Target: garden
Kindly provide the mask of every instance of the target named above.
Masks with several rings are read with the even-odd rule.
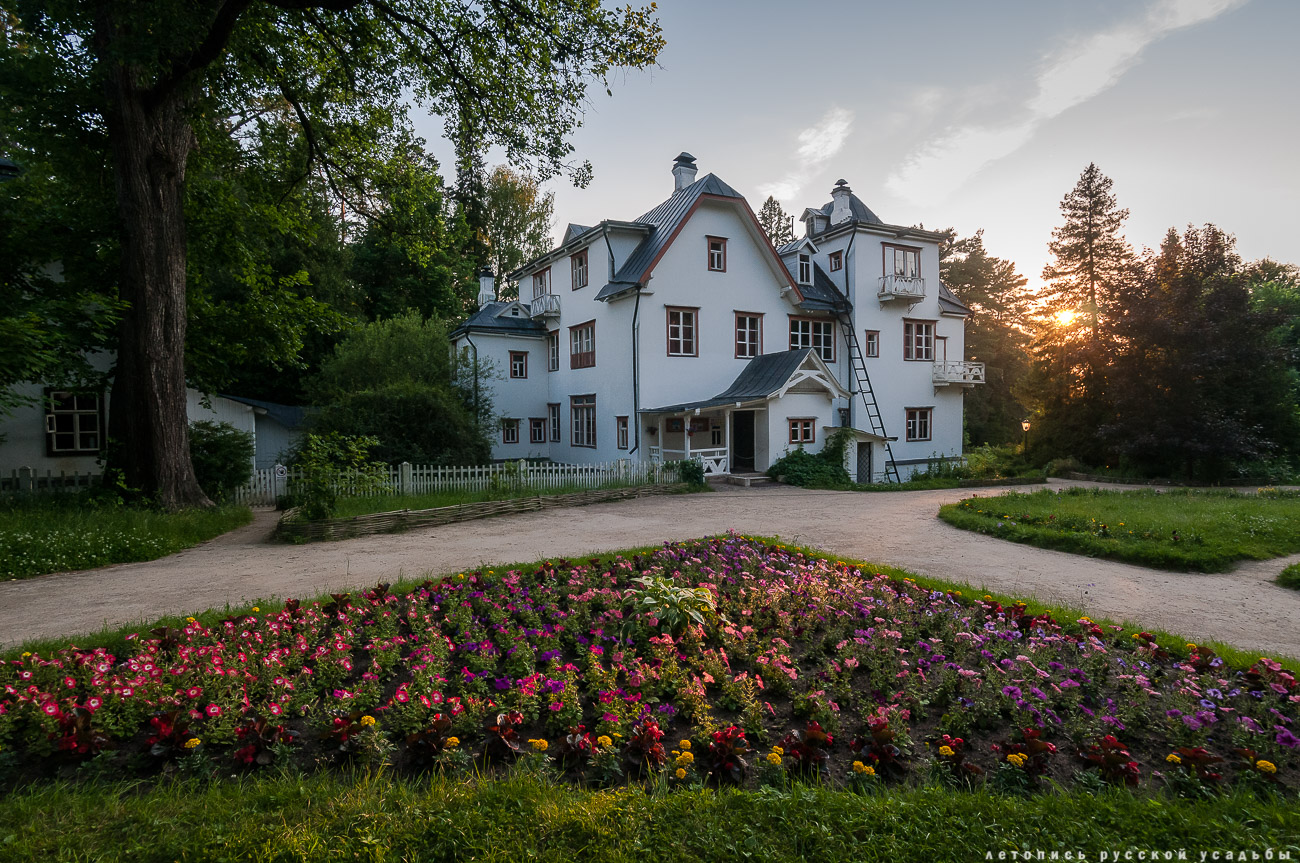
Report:
[[[0,781],[13,786],[0,815],[0,839],[37,852],[49,846],[34,826],[56,818],[89,843],[105,806],[166,839],[157,853],[179,856],[186,843],[185,815],[236,831],[249,818],[264,860],[312,857],[294,843],[362,833],[407,848],[468,848],[532,810],[555,831],[534,849],[554,853],[601,844],[607,860],[654,841],[670,847],[707,821],[769,814],[744,827],[719,824],[714,833],[754,849],[849,848],[873,830],[870,813],[899,822],[880,829],[903,847],[927,847],[915,819],[930,811],[967,821],[1001,811],[1007,824],[965,824],[954,831],[993,849],[1026,832],[1019,820],[1070,811],[1072,821],[1030,831],[1053,844],[1150,836],[1296,843],[1300,837],[1300,692],[1295,669],[1270,657],[1249,657],[998,597],[925,583],[900,571],[858,566],[766,540],[733,534],[609,556],[458,573],[438,580],[204,614],[79,645],[43,646],[6,654],[0,678]],[[467,845],[400,816],[403,800],[432,822],[455,826]],[[257,812],[271,801],[286,811],[269,826]],[[1080,813],[1094,806],[1115,816],[1101,826]],[[618,812],[645,819],[639,828],[620,823]],[[689,810],[672,828],[653,823]],[[782,817],[806,822],[793,832]]]
[[[1300,491],[1263,488],[1254,493],[1220,490],[1181,489],[1122,491],[1087,488],[1070,488],[969,498],[940,508],[940,518],[957,527],[1034,546],[1179,571],[1224,572],[1240,560],[1263,560],[1300,551]]]

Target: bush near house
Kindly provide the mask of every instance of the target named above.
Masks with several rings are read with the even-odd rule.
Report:
[[[255,451],[254,436],[227,423],[203,420],[191,423],[189,436],[191,459],[199,485],[211,500],[219,502],[227,499],[234,491],[247,484],[252,474]]]

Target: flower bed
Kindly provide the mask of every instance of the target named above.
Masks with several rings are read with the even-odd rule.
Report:
[[[782,784],[795,777],[868,791],[890,784],[937,781],[1024,793],[1046,784],[1169,787],[1182,794],[1245,785],[1291,794],[1300,783],[1300,692],[1293,672],[1266,658],[1236,671],[1204,647],[1173,657],[1149,635],[1077,621],[921,586],[755,539],[732,535],[667,546],[651,553],[457,574],[398,595],[385,586],[321,603],[298,603],[140,633],[122,657],[101,648],[14,657],[0,666],[0,768],[25,778],[71,774],[78,763],[116,772],[251,770],[284,760],[320,764],[379,760],[407,770],[514,764],[605,785],[641,778],[672,784]]]

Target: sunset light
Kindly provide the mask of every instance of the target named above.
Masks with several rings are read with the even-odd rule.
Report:
[[[1063,309],[1054,313],[1053,317],[1058,325],[1066,327],[1071,326],[1079,315],[1074,309]]]

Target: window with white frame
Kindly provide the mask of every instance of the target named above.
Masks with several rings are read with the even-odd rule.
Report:
[[[726,239],[718,237],[707,237],[708,263],[708,270],[722,272],[726,271]]]
[[[864,356],[869,357],[879,357],[880,343],[879,338],[880,334],[878,330],[866,330],[864,342]]]
[[[672,356],[698,356],[697,328],[696,321],[697,310],[692,308],[667,308],[667,355]]]
[[[45,394],[46,415],[45,422],[47,455],[86,454],[98,453],[102,445],[103,414],[101,397],[97,394],[74,393],[63,391],[47,390]]]
[[[789,346],[791,350],[807,348],[813,348],[823,360],[829,363],[835,361],[834,322],[826,319],[804,318],[791,316],[790,321],[790,335]]]
[[[596,363],[595,352],[595,320],[582,324],[570,327],[571,345],[571,369],[594,367]]]
[[[807,444],[815,442],[815,418],[789,418],[789,444]]]
[[[511,379],[527,379],[528,356],[527,352],[521,351],[511,351],[509,365],[510,370],[509,374]]]
[[[559,331],[550,331],[547,335],[548,371],[554,372],[559,370],[560,366]]]
[[[530,434],[529,437],[531,444],[542,444],[546,442],[547,422],[546,418],[530,418],[529,423]]]
[[[595,406],[596,398],[594,394],[578,396],[571,396],[571,444],[576,447],[596,447],[596,425]]]
[[[931,441],[932,408],[907,408],[906,413],[906,441]]]
[[[934,322],[904,320],[904,342],[903,359],[911,361],[932,361],[934,356]]]
[[[629,446],[629,417],[625,416],[618,416],[616,419],[616,434],[617,448],[621,450],[626,450]]]
[[[551,289],[550,268],[549,267],[533,275],[533,299],[551,293]]]
[[[830,253],[828,256],[828,262],[830,271],[833,272],[840,271],[843,267],[843,251],[836,251]]]
[[[519,442],[519,434],[520,420],[515,418],[502,418],[501,423],[503,444],[515,444]]]
[[[710,443],[712,447],[722,447],[724,444],[724,428],[715,422],[710,429],[711,435]]]
[[[736,323],[735,358],[753,358],[762,354],[762,314],[737,312],[735,317]]]
[[[575,290],[584,287],[588,284],[588,251],[585,249],[571,256],[571,265],[572,289]]]
[[[884,245],[884,275],[905,278],[915,278],[920,276],[920,269],[919,262],[920,250],[916,248],[890,245]]]
[[[548,419],[550,430],[550,440],[553,442],[561,442],[561,403],[548,403]]]
[[[800,254],[798,257],[798,280],[800,284],[808,285],[812,283],[812,265],[810,256],[806,254]]]

